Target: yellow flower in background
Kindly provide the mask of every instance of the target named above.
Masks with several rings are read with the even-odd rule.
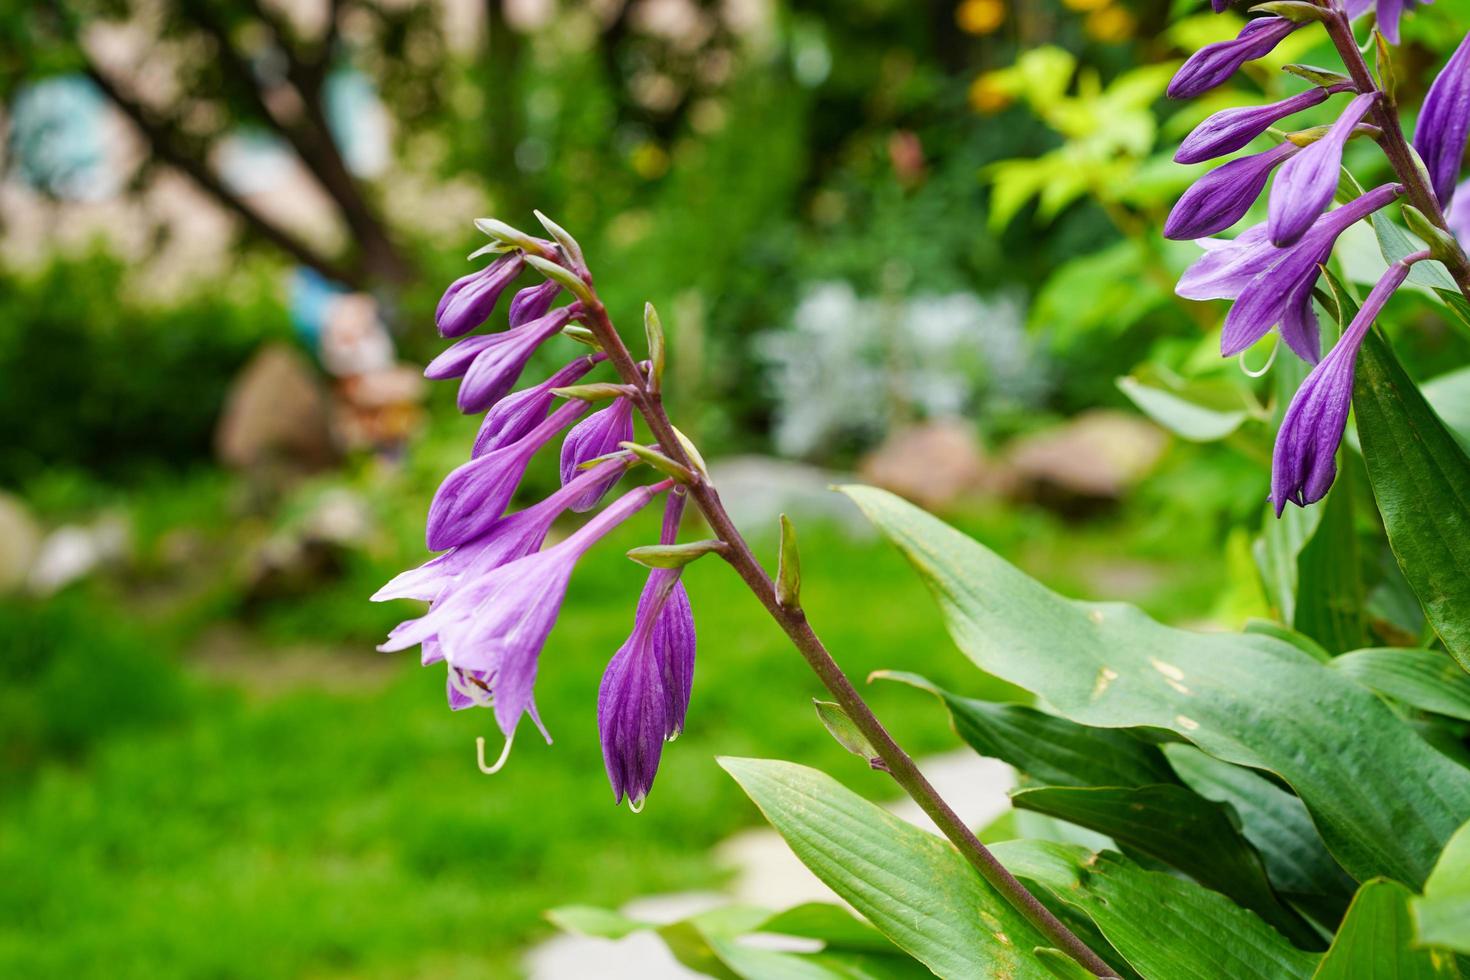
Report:
[[[634,148],[630,156],[630,163],[636,173],[645,180],[652,180],[662,176],[667,172],[670,162],[668,153],[655,142],[645,141]]]
[[[1109,6],[1112,0],[1062,0],[1064,6],[1071,10],[1079,12],[1088,12],[1098,10]]]
[[[956,10],[955,16],[958,27],[967,33],[977,35],[984,35],[992,33],[1004,22],[1006,15],[1006,8],[1004,0],[964,0]]]
[[[1133,36],[1136,25],[1135,18],[1128,10],[1116,6],[1104,6],[1092,11],[1085,20],[1084,29],[1091,38],[1100,42],[1111,43],[1123,41]]]
[[[993,72],[975,77],[968,91],[968,98],[971,108],[977,113],[989,115],[1007,108],[1013,102],[1013,95],[1008,86]]]

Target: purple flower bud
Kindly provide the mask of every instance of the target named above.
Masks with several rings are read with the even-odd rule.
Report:
[[[619,397],[608,406],[578,423],[567,435],[561,448],[560,474],[563,485],[569,484],[578,474],[580,465],[591,460],[619,451],[620,443],[631,441],[634,436],[633,408],[630,399]],[[570,506],[573,511],[582,512],[594,508],[621,475],[616,473],[605,485],[592,487]]]
[[[1212,11],[1217,14],[1222,13],[1229,7],[1229,0],[1211,0]]]
[[[518,276],[524,265],[523,257],[519,251],[506,254],[483,269],[460,278],[450,285],[437,305],[435,319],[440,334],[445,337],[459,337],[478,327],[488,319],[504,289]]]
[[[618,803],[627,795],[633,810],[640,809],[652,785],[661,756],[663,742],[681,734],[691,692],[696,643],[695,628],[687,593],[679,579],[679,570],[652,569],[637,608],[632,633],[608,664],[599,689],[598,721],[606,769]],[[661,543],[673,543],[686,497],[676,492],[668,497]]]
[[[1470,34],[1467,34],[1434,81],[1425,97],[1415,129],[1413,144],[1429,173],[1434,191],[1443,206],[1448,204],[1458,177],[1470,127]]]
[[[1393,264],[1370,292],[1360,310],[1337,343],[1302,383],[1283,418],[1273,453],[1271,499],[1279,518],[1288,502],[1304,507],[1325,497],[1336,476],[1336,452],[1341,441],[1351,401],[1356,358],[1365,335],[1390,296],[1402,284],[1410,268],[1402,260]]]
[[[1375,91],[1355,97],[1323,137],[1305,148],[1283,166],[1272,187],[1268,210],[1268,228],[1271,240],[1278,245],[1288,245],[1300,238],[1330,203],[1338,185],[1343,149],[1354,128],[1362,119],[1379,95]]]
[[[1271,16],[1250,20],[1235,39],[1207,45],[1186,60],[1170,82],[1166,94],[1171,98],[1179,99],[1195,97],[1227,81],[1244,63],[1266,56],[1287,36],[1301,26],[1284,18]]]
[[[577,303],[558,309],[540,318],[504,332],[490,335],[497,341],[478,352],[465,371],[457,396],[457,403],[463,413],[469,414],[486,409],[500,399],[511,389],[538,347],[561,330],[581,309]]]
[[[430,506],[426,528],[427,547],[434,551],[458,546],[479,537],[500,519],[523,475],[526,466],[534,453],[579,415],[587,407],[579,401],[565,404],[519,441],[462,464],[448,475],[438,489]]]
[[[509,325],[513,327],[543,317],[550,309],[561,288],[559,284],[549,280],[539,284],[523,288],[513,298],[509,308]]]
[[[541,383],[502,398],[489,409],[477,434],[471,456],[475,458],[517,441],[544,419],[555,397],[551,390],[575,383],[607,355],[598,352],[591,355],[578,357]]]
[[[1269,243],[1264,225],[1254,226],[1232,243],[1212,246],[1182,279],[1176,291],[1187,298],[1234,298],[1236,302],[1227,315],[1222,336],[1222,354],[1230,357],[1246,349],[1280,323],[1282,340],[1299,356],[1313,364],[1320,358],[1317,320],[1311,306],[1311,290],[1339,235],[1350,225],[1387,204],[1402,192],[1402,184],[1385,184],[1320,217],[1303,237],[1292,246],[1278,247]]]
[[[1232,160],[1214,169],[1195,182],[1178,201],[1165,223],[1164,234],[1166,238],[1180,240],[1201,238],[1228,228],[1245,215],[1262,191],[1273,169],[1281,162],[1300,152],[1300,148],[1288,141],[1264,152]]]
[[[1191,164],[1218,157],[1244,147],[1279,120],[1321,103],[1332,93],[1326,88],[1314,87],[1287,99],[1263,106],[1249,106],[1225,109],[1215,113],[1199,124],[1182,142],[1173,159],[1180,164]]]

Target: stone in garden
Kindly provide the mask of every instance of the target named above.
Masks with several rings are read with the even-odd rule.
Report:
[[[216,433],[216,449],[221,462],[234,468],[251,469],[270,464],[285,464],[306,469],[318,469],[329,465],[337,456],[330,430],[328,404],[311,364],[291,346],[275,342],[262,348],[233,381]]]
[[[969,424],[960,420],[948,419],[931,421],[895,430],[877,447],[860,460],[857,473],[864,482],[886,489],[930,510],[943,510],[966,498],[1003,488],[1006,482],[1003,473],[987,460],[976,433]]]
[[[1113,410],[1088,411],[1054,428],[1015,440],[1006,457],[1023,487],[1035,496],[1108,500],[1118,499],[1152,469],[1164,452],[1168,436],[1156,426],[1133,415]]]
[[[131,534],[126,520],[117,514],[101,517],[91,526],[69,525],[59,527],[44,538],[28,574],[28,587],[35,594],[47,596],[109,564],[115,564],[125,558],[130,548]]]
[[[0,593],[8,592],[19,587],[27,578],[39,551],[42,536],[41,531],[22,501],[11,495],[0,492]]]

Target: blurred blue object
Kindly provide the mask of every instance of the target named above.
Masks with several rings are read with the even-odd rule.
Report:
[[[326,278],[314,270],[307,267],[297,267],[293,273],[289,288],[289,311],[293,325],[297,333],[312,349],[316,351],[330,309],[337,300],[349,292],[345,287]]]
[[[106,118],[106,99],[90,80],[78,73],[54,77],[25,85],[14,100],[10,137],[10,152],[23,179],[32,186],[63,199],[96,201],[112,196],[120,186],[122,174],[109,163],[103,125]]]

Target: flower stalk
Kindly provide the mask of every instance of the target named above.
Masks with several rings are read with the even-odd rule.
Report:
[[[723,548],[718,551],[775,620],[847,716],[872,745],[885,770],[923,810],[978,873],[1050,941],[1097,977],[1115,977],[1117,973],[1059,920],[1024,885],[1007,870],[939,794],[904,749],[893,739],[813,630],[800,606],[781,603],[777,588],[726,511],[718,493],[666,413],[658,386],[641,370],[611,320],[586,272],[580,273],[586,289],[580,296],[581,316],[624,384],[633,389],[628,397],[648,427],[664,456],[688,470],[687,491]]]

